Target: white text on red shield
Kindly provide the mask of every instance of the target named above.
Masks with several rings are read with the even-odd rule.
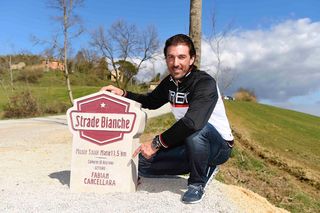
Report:
[[[72,128],[75,130],[97,130],[112,131],[131,132],[135,118],[135,114],[133,113],[85,113],[76,111],[72,111],[71,113],[72,123]]]

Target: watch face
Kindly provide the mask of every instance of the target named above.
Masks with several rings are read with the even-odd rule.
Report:
[[[156,141],[154,140],[153,139],[151,146],[152,144],[152,148],[157,149],[156,145]]]
[[[161,148],[158,146],[160,145],[156,139],[157,138],[153,139],[151,146],[152,144],[152,148],[157,149]]]

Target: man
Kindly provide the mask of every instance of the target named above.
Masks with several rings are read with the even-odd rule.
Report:
[[[197,70],[197,66],[193,65],[196,56],[196,52],[192,41],[187,35],[179,34],[172,37],[167,40],[164,48],[164,52],[169,74],[159,85],[154,91],[145,95],[137,94],[120,89],[110,85],[102,88],[101,90],[106,90],[141,103],[143,108],[156,109],[168,102],[172,104],[172,111],[177,121],[168,129],[162,133],[158,135],[151,141],[144,143],[135,151],[134,156],[140,153],[139,158],[139,175],[143,177],[150,177],[162,175],[176,175],[190,173],[188,181],[188,188],[181,199],[185,203],[197,203],[201,201],[204,195],[205,188],[213,177],[217,173],[219,165],[227,161],[230,155],[233,144],[233,136],[225,113],[225,109],[217,86],[215,80],[205,72]]]

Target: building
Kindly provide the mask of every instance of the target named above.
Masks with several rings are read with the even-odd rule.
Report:
[[[25,66],[26,68],[26,64],[24,62],[20,62],[17,64],[12,64],[10,67],[11,70],[20,70],[24,68]]]
[[[64,64],[61,62],[54,60],[47,60],[49,59],[42,61],[42,64],[41,64],[45,69],[47,71],[51,69],[52,70],[59,70],[63,71],[64,69]]]

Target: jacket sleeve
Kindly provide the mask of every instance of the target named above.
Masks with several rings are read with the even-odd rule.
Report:
[[[203,128],[207,123],[213,111],[218,99],[218,93],[215,80],[211,78],[208,78],[197,82],[192,93],[189,94],[191,98],[189,101],[189,107],[187,112],[184,117],[179,120],[171,127],[167,130],[161,134],[162,143],[169,147],[178,145],[184,142],[186,138],[195,132]]]
[[[151,93],[143,94],[139,94],[127,91],[127,93],[126,97],[132,100],[134,100],[142,104],[142,108],[152,109],[156,109],[168,102],[168,99],[167,92],[165,89],[166,79],[164,79]]]

